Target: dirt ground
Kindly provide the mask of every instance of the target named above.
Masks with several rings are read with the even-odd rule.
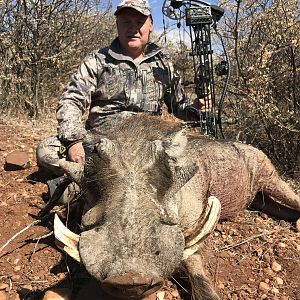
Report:
[[[53,287],[66,288],[73,291],[72,299],[109,299],[99,291],[80,265],[59,251],[55,245],[52,230],[53,215],[49,215],[43,222],[29,228],[14,239],[9,241],[14,235],[36,220],[39,208],[48,200],[46,178],[43,174],[38,172],[35,159],[35,148],[40,139],[55,133],[55,121],[49,120],[35,123],[18,119],[11,121],[0,119],[1,140],[0,145],[0,248],[10,241],[0,253],[0,299],[15,300],[19,299],[34,300],[42,299],[46,290]],[[285,221],[273,219],[262,213],[246,211],[233,219],[219,224],[213,234],[206,243],[204,249],[206,266],[218,292],[222,299],[259,299],[300,300],[300,233],[296,231],[295,225]],[[170,279],[162,290],[148,298],[152,300],[175,299],[192,299],[183,275],[179,275]],[[25,170],[13,171],[4,171],[3,167],[6,155],[14,150],[22,150],[29,155],[31,167]],[[295,182],[291,182],[299,193],[300,187]]]

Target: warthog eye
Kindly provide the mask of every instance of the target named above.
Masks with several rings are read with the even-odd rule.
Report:
[[[155,252],[155,255],[160,255],[160,251],[159,250]]]

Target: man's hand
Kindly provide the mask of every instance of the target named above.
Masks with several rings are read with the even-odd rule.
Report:
[[[85,152],[82,143],[83,142],[79,142],[71,146],[68,150],[68,154],[69,160],[75,162],[84,164],[85,160]]]
[[[193,103],[193,106],[198,109],[202,112],[206,112],[211,111],[212,107],[212,101],[210,93],[209,95],[208,95],[204,97],[199,99],[195,99]]]

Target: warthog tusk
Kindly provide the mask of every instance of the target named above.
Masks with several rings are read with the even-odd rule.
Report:
[[[219,200],[213,196],[208,197],[208,202],[204,212],[199,218],[197,222],[190,228],[184,232],[186,239],[186,244],[185,249],[183,255],[183,259],[186,259],[197,251],[199,247],[200,242],[204,240],[215,228],[218,222],[220,216],[221,210],[221,204]],[[193,235],[191,231],[191,230],[193,230]]]
[[[59,249],[60,249],[69,255],[77,261],[80,262],[80,257],[78,249],[78,245],[80,236],[74,233],[67,228],[62,222],[57,214],[55,214],[54,221],[54,232],[56,245],[57,245]]]

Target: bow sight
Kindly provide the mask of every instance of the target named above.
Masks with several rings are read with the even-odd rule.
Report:
[[[193,126],[200,126],[205,133],[219,137],[218,128],[222,137],[224,137],[222,132],[221,117],[222,108],[226,92],[230,74],[229,61],[221,36],[217,33],[217,22],[222,18],[224,11],[221,7],[197,0],[183,0],[169,1],[165,0],[162,9],[163,14],[169,18],[178,21],[178,25],[181,19],[185,19],[186,26],[190,28],[189,33],[191,41],[191,55],[193,59],[195,92],[198,100],[205,97],[209,99],[206,103],[206,113],[200,113],[198,122],[189,125]],[[215,73],[219,76],[225,75],[227,76],[220,99],[217,106],[216,100],[214,79],[213,75],[214,68],[212,56],[213,52],[211,38],[211,28],[213,28],[220,39],[226,59],[215,65]]]

